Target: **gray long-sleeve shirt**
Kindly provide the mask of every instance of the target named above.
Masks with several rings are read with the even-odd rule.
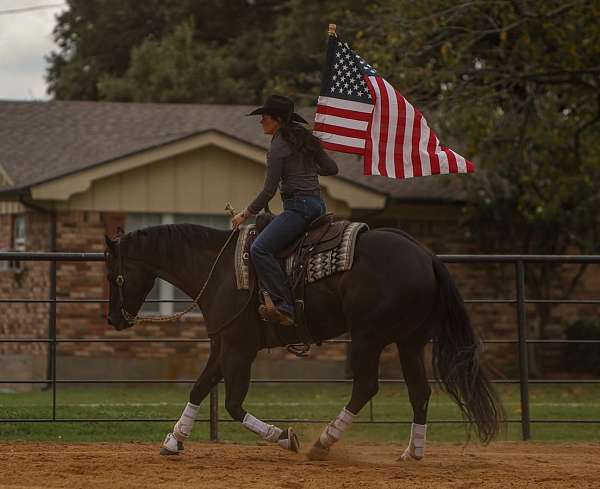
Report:
[[[316,165],[316,172],[307,169],[312,165],[306,165],[304,160],[308,157],[302,153],[294,152],[278,130],[273,137],[267,157],[267,173],[263,189],[247,208],[250,213],[256,214],[262,210],[273,197],[277,191],[279,185],[282,193],[293,195],[299,193],[316,194],[320,191],[318,175],[334,175],[338,173],[337,163],[321,148],[317,156]]]

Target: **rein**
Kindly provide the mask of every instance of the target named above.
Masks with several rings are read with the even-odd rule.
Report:
[[[229,235],[225,243],[221,248],[213,263],[208,275],[202,287],[193,302],[183,311],[173,314],[165,316],[142,316],[130,314],[124,307],[124,294],[123,289],[125,281],[122,265],[122,255],[120,247],[120,239],[117,243],[118,257],[118,275],[116,278],[116,283],[118,287],[119,297],[121,304],[121,312],[128,324],[133,325],[146,322],[159,323],[176,321],[196,307],[208,284],[211,278],[215,268],[218,262],[235,233],[238,229],[233,229]]]

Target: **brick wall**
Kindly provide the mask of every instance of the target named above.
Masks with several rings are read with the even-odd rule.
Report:
[[[12,268],[0,271],[0,297],[4,299],[48,299],[49,267],[48,263],[40,262],[22,262],[19,269]],[[47,304],[14,304],[0,303],[0,336],[4,338],[47,338]],[[27,241],[26,251],[44,251],[49,249],[49,240],[50,220],[48,215],[28,211],[26,215]],[[3,355],[12,354],[24,354],[45,355],[46,347],[45,343],[0,343],[0,351]],[[12,249],[12,215],[0,215],[0,249]]]
[[[109,359],[124,366],[135,359],[150,365],[162,365],[157,374],[169,378],[198,373],[208,351],[207,343],[90,343],[60,343],[57,352],[63,358],[81,359],[80,366]],[[207,338],[200,315],[186,317],[181,323],[139,325],[119,333],[106,323],[104,304],[58,304],[57,334],[59,338],[104,338],[108,339],[159,338]],[[123,221],[123,214],[92,212],[60,212],[57,216],[57,251],[103,252],[104,248],[104,234],[114,234],[116,224]],[[515,298],[513,265],[465,265],[453,264],[448,266],[464,298]],[[395,220],[386,219],[385,226],[395,222],[435,252],[444,254],[481,252],[470,245],[464,230],[451,220]],[[58,264],[57,279],[57,295],[59,299],[101,299],[107,296],[104,263],[62,263]],[[48,304],[0,304],[0,334],[5,338],[47,338]],[[0,272],[0,298],[31,298],[44,299],[48,297],[48,263],[24,262],[22,273],[9,270]],[[475,326],[485,339],[516,339],[516,314],[514,304],[468,304],[468,308]],[[27,212],[27,249],[31,251],[49,250],[50,220],[47,214]],[[518,368],[517,345],[486,345],[486,354],[492,366],[513,378]],[[578,317],[594,314],[593,306],[562,306],[554,308],[547,338],[562,338],[565,325]],[[277,377],[283,361],[286,365],[293,363],[306,370],[307,360],[297,360],[280,348],[259,354],[260,360],[278,367],[258,368],[267,377]],[[344,369],[346,345],[329,345],[311,350],[311,360],[327,361]],[[46,356],[46,346],[42,344],[14,344],[0,343],[0,353]],[[400,368],[395,347],[389,347],[383,354],[381,372],[383,376],[399,376]],[[600,289],[600,276],[589,272],[577,292],[578,297],[592,298]],[[545,347],[541,361],[546,370],[557,370],[560,366],[562,347]],[[0,249],[10,246],[11,216],[3,215],[0,219]],[[73,372],[63,372],[62,377],[81,378],[73,362]],[[527,306],[528,320],[531,325],[536,318],[533,306]],[[123,377],[123,372],[114,373],[113,378]],[[375,220],[371,225],[377,227]]]

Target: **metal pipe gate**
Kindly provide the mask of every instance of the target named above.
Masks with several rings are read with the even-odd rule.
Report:
[[[508,419],[507,423],[520,423],[523,440],[530,440],[530,423],[589,423],[600,424],[600,419],[531,419],[529,407],[529,384],[599,384],[600,379],[576,380],[529,380],[528,344],[600,343],[600,340],[527,340],[526,315],[526,305],[538,303],[579,304],[600,304],[600,300],[539,300],[526,298],[525,289],[526,264],[541,263],[600,264],[600,256],[590,255],[438,255],[445,263],[472,263],[485,264],[512,263],[515,269],[515,299],[467,299],[464,303],[484,303],[515,304],[516,310],[517,340],[483,340],[490,344],[507,343],[518,344],[519,379],[491,381],[500,384],[520,384],[521,415],[520,419]],[[66,338],[57,338],[56,325],[56,305],[63,303],[108,303],[107,299],[57,299],[57,262],[97,262],[105,260],[103,253],[15,252],[0,252],[0,261],[50,261],[50,283],[48,299],[0,299],[0,303],[45,303],[49,305],[48,339],[0,338],[0,343],[47,343],[49,351],[48,364],[48,378],[44,380],[22,380],[0,379],[0,384],[46,384],[52,391],[52,414],[51,418],[29,419],[0,419],[0,423],[85,422],[174,422],[178,419],[162,418],[143,418],[127,419],[123,418],[81,419],[56,418],[56,389],[58,384],[93,383],[114,384],[128,383],[145,384],[174,384],[179,383],[194,384],[194,379],[168,380],[155,379],[135,380],[65,380],[56,378],[56,348],[59,343],[122,342],[132,343],[139,342],[210,342],[210,339],[156,339]],[[210,440],[218,440],[218,386],[210,392],[210,417],[199,421],[208,421],[210,426]],[[255,383],[348,383],[353,381],[345,379],[262,379],[250,381]],[[268,422],[327,423],[331,420],[301,419],[269,419]],[[407,424],[411,421],[392,420],[377,421],[372,418],[372,404],[370,421],[359,421],[359,423]],[[461,420],[430,420],[429,423],[465,423]],[[403,383],[403,379],[380,379],[380,383]],[[324,343],[347,343],[351,340],[328,340]],[[184,300],[148,301],[151,302],[190,302]]]

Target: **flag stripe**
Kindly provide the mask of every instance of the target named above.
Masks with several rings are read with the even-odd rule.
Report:
[[[377,85],[374,77],[368,77],[367,81],[370,92],[373,94],[372,96],[376,101],[370,126],[370,132],[368,140],[370,144],[369,147],[371,174],[376,175],[381,175],[379,168],[379,141],[378,134],[380,133],[381,119],[380,108],[378,102],[380,99]]]
[[[380,175],[388,176],[386,164],[387,155],[386,154],[388,137],[389,121],[389,98],[380,77],[376,77],[373,85],[377,93],[377,99],[375,107],[375,111],[379,110],[380,118],[379,140],[378,142],[379,154],[378,167]],[[376,135],[372,135],[372,137],[376,137]]]
[[[394,157],[395,161],[395,173],[398,178],[405,178],[405,173],[403,159],[403,146],[406,128],[406,100],[399,94],[397,94],[398,112],[398,127],[396,128],[395,145]]]
[[[353,148],[359,148],[364,149],[365,145],[365,140],[356,138],[333,134],[316,131],[313,133],[320,139],[324,142],[332,143],[347,146]]]
[[[420,138],[421,114],[415,110],[414,115],[412,128],[411,145],[411,159],[413,170],[413,176],[422,176],[422,168],[420,156],[419,151],[420,142]]]
[[[437,154],[439,155],[440,159],[440,163],[441,173],[445,174],[449,173],[449,163],[447,154],[443,151],[439,150]]]
[[[411,154],[412,152],[412,129],[414,121],[414,110],[411,104],[404,99],[405,107],[405,122],[404,139],[402,147],[403,153],[404,175],[411,178],[414,176]]]
[[[375,168],[375,173],[373,170],[373,163],[372,159],[373,149],[373,141],[371,136],[374,117],[374,114],[371,114],[367,130],[367,136],[365,142],[365,150],[363,160],[363,170],[365,175],[378,175],[376,167]],[[368,77],[364,77],[365,82],[367,83],[367,87],[371,96],[371,100],[375,95],[372,86]]]
[[[373,110],[373,105],[364,103],[347,100],[331,97],[319,96],[317,104],[321,106],[324,106],[348,110],[370,114]]]
[[[458,168],[456,158],[453,152],[447,148],[444,147],[443,150],[446,155],[447,155],[448,159],[448,169],[449,173],[458,173]]]
[[[371,113],[367,113],[363,112],[322,105],[317,105],[317,111],[316,117],[322,115],[328,115],[360,121],[363,121],[367,123],[371,120]]]
[[[431,175],[431,169],[430,156],[427,150],[429,139],[430,130],[424,118],[421,113],[420,122],[420,134],[419,153],[421,162],[421,166],[422,176]]]
[[[394,178],[396,178],[395,158],[396,130],[398,123],[398,107],[396,93],[391,85],[381,78],[383,88],[387,92],[389,109],[388,120],[388,134],[386,150],[386,158],[385,163],[387,176]]]
[[[346,153],[357,154],[361,155],[365,152],[363,148],[353,147],[341,144],[337,144],[332,142],[325,141],[321,141],[321,145],[325,148],[334,151]]]
[[[344,117],[340,117],[331,115],[317,113],[315,117],[315,122],[327,125],[343,127],[351,129],[359,130],[364,132],[367,128],[368,124],[368,121],[356,120]]]
[[[457,153],[453,152],[453,153],[456,158],[457,164],[457,168],[459,173],[466,173],[466,168],[465,159]]]
[[[365,140],[364,139],[366,135],[366,130],[361,130],[351,129],[346,127],[328,124],[316,123],[314,126],[314,131],[321,133],[326,133],[344,136]]]
[[[429,139],[428,143],[427,150],[430,155],[430,166],[432,174],[439,174],[440,172],[439,157],[436,152],[437,139],[433,133],[433,131],[429,131]]]

